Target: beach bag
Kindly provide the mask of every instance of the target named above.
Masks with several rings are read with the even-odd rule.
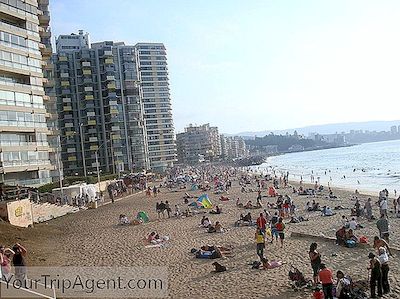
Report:
[[[351,248],[357,247],[356,246],[356,242],[353,240],[347,240],[346,243],[346,247]]]
[[[361,236],[360,239],[360,243],[368,243],[368,238],[365,236]]]

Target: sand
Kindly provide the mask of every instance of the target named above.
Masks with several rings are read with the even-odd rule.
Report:
[[[93,210],[89,210],[69,215],[26,229],[13,228],[7,224],[0,223],[0,244],[10,245],[18,241],[29,249],[28,264],[33,266],[167,266],[169,273],[169,298],[311,298],[311,291],[296,292],[291,288],[288,274],[291,264],[299,269],[311,280],[312,271],[308,258],[309,245],[315,240],[311,238],[290,237],[290,233],[295,232],[333,237],[340,224],[341,215],[350,216],[350,210],[339,211],[337,215],[330,217],[322,217],[319,212],[308,213],[303,211],[306,203],[313,199],[291,194],[291,189],[280,189],[279,193],[291,195],[299,210],[298,214],[309,218],[309,221],[297,224],[288,224],[284,249],[278,244],[267,244],[265,254],[271,260],[280,260],[286,263],[282,267],[264,271],[251,269],[248,263],[257,260],[254,238],[255,229],[250,227],[234,227],[234,223],[245,210],[236,207],[235,200],[239,197],[243,203],[251,199],[255,204],[257,193],[241,193],[238,182],[234,180],[229,196],[231,200],[227,202],[218,201],[219,196],[209,193],[211,200],[223,208],[223,214],[209,216],[213,223],[220,221],[227,230],[221,234],[207,234],[204,229],[198,227],[202,215],[179,219],[174,218],[158,220],[155,210],[155,202],[161,200],[168,200],[173,208],[176,203],[183,209],[183,190],[172,192],[162,188],[158,197],[147,198],[143,193],[129,196],[115,203]],[[370,245],[351,249],[337,246],[331,241],[317,240],[324,263],[334,271],[341,270],[351,275],[355,279],[367,279],[368,253],[372,250]],[[216,260],[228,268],[226,273],[211,273],[213,260],[196,260],[189,250],[206,244],[233,245],[234,256]],[[400,298],[400,272],[399,253],[395,253],[395,257],[391,259],[389,276],[392,288],[390,298]],[[117,227],[118,214],[126,214],[131,218],[140,210],[148,211],[151,222],[137,226]],[[145,248],[142,239],[153,230],[170,237],[169,245],[164,248]],[[341,205],[349,208],[355,204],[351,199],[351,192],[333,189],[340,199],[333,201],[319,197],[315,198],[322,206],[326,204],[332,206]],[[391,245],[400,248],[400,220],[391,216]],[[378,233],[374,222],[368,222],[364,219],[359,221],[366,227],[356,232],[356,236],[365,235],[371,240]],[[255,220],[261,210],[249,210]],[[276,198],[263,198],[263,202],[275,202]],[[360,195],[362,205],[368,196]],[[202,192],[188,192],[198,197]],[[373,214],[378,215],[376,206]]]

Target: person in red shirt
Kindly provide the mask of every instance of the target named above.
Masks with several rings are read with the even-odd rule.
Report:
[[[333,274],[331,269],[327,268],[325,264],[321,263],[320,265],[319,278],[322,284],[322,285],[324,296],[325,299],[333,299],[332,291],[333,287]]]
[[[265,234],[266,230],[266,220],[263,214],[264,213],[260,213],[260,215],[257,219],[256,223],[258,228]]]

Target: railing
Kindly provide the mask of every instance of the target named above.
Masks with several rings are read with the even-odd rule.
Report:
[[[18,141],[14,141],[0,140],[0,146],[37,146],[35,147],[44,146],[49,146],[49,143],[47,142],[34,142]]]
[[[35,165],[33,166],[40,165],[45,165],[49,164],[50,166],[50,163],[48,159],[44,160],[22,161],[19,160],[9,161],[3,161],[2,164],[3,167],[7,167],[24,166],[30,166]]]
[[[37,37],[40,37],[38,33],[34,31],[29,30],[24,28],[22,28],[8,24],[9,23],[1,22],[0,20],[0,25],[4,26],[12,30],[15,30],[19,32],[25,34],[26,32],[29,36],[30,35]]]

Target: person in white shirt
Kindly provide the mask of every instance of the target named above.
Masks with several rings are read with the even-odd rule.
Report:
[[[353,230],[356,230],[358,226],[358,225],[354,217],[353,217],[349,223],[349,228]]]
[[[378,251],[379,255],[378,256],[379,262],[380,260],[382,275],[382,282],[383,294],[386,294],[390,292],[390,287],[388,277],[389,267],[388,263],[389,259],[389,257],[386,251],[386,248],[384,247],[380,247]]]
[[[380,213],[381,215],[385,215],[387,218],[387,213],[388,205],[387,200],[388,199],[385,198],[381,199],[381,200],[379,204],[380,208]]]

